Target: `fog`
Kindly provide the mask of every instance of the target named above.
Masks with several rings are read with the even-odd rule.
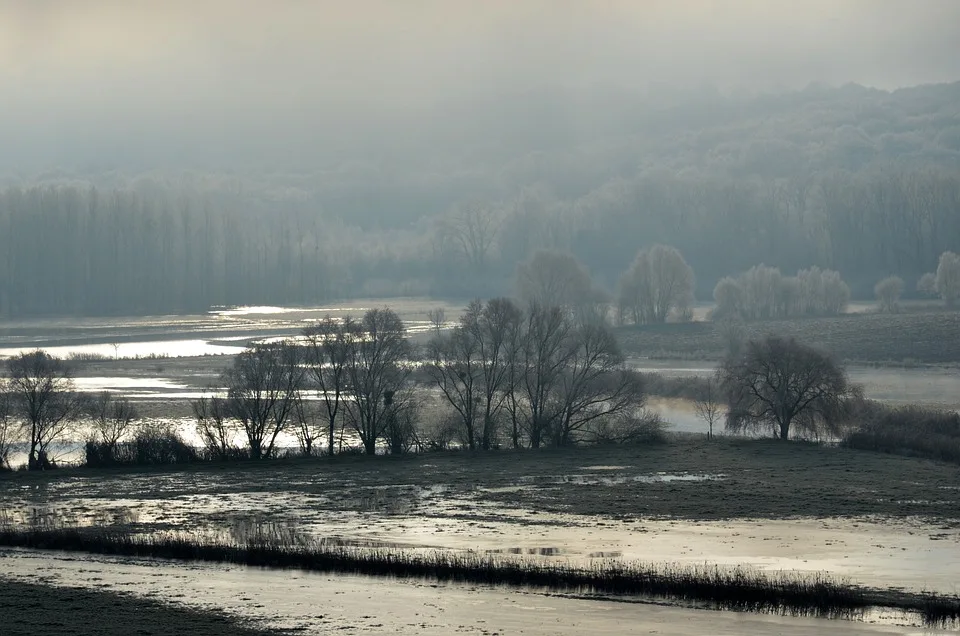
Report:
[[[7,113],[0,134],[23,149],[16,163],[6,159],[4,168],[39,170],[76,163],[115,168],[132,161],[141,168],[237,165],[246,153],[262,153],[281,161],[292,152],[307,152],[312,161],[381,153],[413,130],[424,134],[453,109],[459,125],[523,91],[565,88],[566,123],[574,129],[590,119],[590,94],[608,95],[608,91],[659,92],[668,87],[716,87],[722,90],[762,90],[853,82],[885,88],[953,80],[960,76],[960,5],[950,0],[763,2],[754,0],[670,2],[540,0],[475,2],[443,0],[333,2],[218,0],[153,3],[112,0],[1,0],[0,5],[0,94]],[[435,132],[448,141],[453,131]],[[326,152],[304,148],[327,145]]]

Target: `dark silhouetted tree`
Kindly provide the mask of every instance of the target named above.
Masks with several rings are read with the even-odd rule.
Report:
[[[307,351],[307,359],[312,379],[317,387],[319,399],[325,411],[328,451],[331,456],[335,451],[334,441],[337,424],[342,416],[348,379],[348,364],[354,357],[362,336],[361,329],[349,315],[340,321],[327,316],[323,320],[304,329]]]
[[[196,430],[199,437],[210,458],[222,461],[233,457],[236,453],[234,439],[239,425],[230,412],[230,400],[220,397],[202,397],[190,403],[196,420]]]
[[[255,345],[235,356],[231,367],[224,372],[223,378],[228,390],[227,399],[229,412],[238,420],[246,437],[251,458],[256,460],[273,456],[277,437],[290,425],[298,396],[303,384],[305,370],[302,360],[301,346],[288,342],[267,344]]]
[[[116,448],[121,439],[130,434],[135,430],[140,417],[136,408],[130,400],[125,398],[116,398],[109,392],[105,391],[98,394],[89,400],[87,406],[87,414],[91,422],[92,433],[100,444],[105,457],[111,461],[116,459]]]
[[[788,440],[791,432],[797,430],[819,436],[822,432],[837,434],[840,416],[845,399],[855,393],[841,367],[828,355],[794,340],[772,336],[759,340],[749,340],[739,354],[727,356],[719,370],[720,382],[727,401],[727,429],[733,432],[769,430],[781,440]]]
[[[67,363],[40,350],[12,356],[6,363],[8,374],[7,386],[11,395],[13,416],[21,422],[29,445],[28,468],[32,470],[51,467],[49,453],[51,445],[63,437],[83,414],[87,403],[85,395],[76,391],[70,367]]]
[[[350,355],[345,366],[347,384],[350,394],[346,412],[350,424],[358,435],[367,454],[375,455],[377,441],[383,438],[391,419],[404,404],[404,391],[410,371],[407,361],[410,357],[411,349],[405,335],[403,322],[395,312],[388,308],[370,309],[355,327],[354,337],[356,345],[349,348]]]
[[[714,436],[714,428],[715,424],[719,423],[724,413],[724,405],[720,389],[716,380],[710,377],[703,385],[703,389],[697,396],[694,401],[694,405],[695,411],[708,427],[707,438],[712,440]]]

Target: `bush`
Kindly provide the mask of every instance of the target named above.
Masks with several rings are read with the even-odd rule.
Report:
[[[847,436],[844,441],[846,446],[859,449],[914,456],[956,463],[960,463],[960,414],[950,411],[911,406],[892,408],[873,402],[866,402],[860,407],[861,425]]]
[[[584,431],[585,442],[601,445],[641,443],[660,443],[666,440],[665,430],[666,426],[657,412],[644,410],[633,414],[624,414],[614,418],[599,418],[593,421],[588,429]]]
[[[196,462],[203,459],[195,448],[186,443],[170,426],[153,424],[139,430],[132,441],[117,443],[112,449],[105,443],[91,440],[86,443],[86,467],[98,467],[114,465],[170,465]]]

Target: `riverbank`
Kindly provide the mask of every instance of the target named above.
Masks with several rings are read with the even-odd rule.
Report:
[[[129,636],[133,634],[140,636],[270,636],[279,633],[249,626],[249,622],[221,612],[199,610],[140,597],[133,594],[105,590],[85,589],[12,580],[0,576],[0,612],[3,636]]]

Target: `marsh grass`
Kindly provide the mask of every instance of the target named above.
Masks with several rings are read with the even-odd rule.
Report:
[[[722,567],[714,565],[649,564],[636,562],[600,561],[583,567],[561,562],[474,552],[431,551],[423,552],[386,547],[359,547],[311,537],[286,525],[253,524],[239,532],[197,534],[175,533],[139,535],[120,528],[0,529],[0,545],[25,548],[237,564],[251,566],[470,583],[535,588],[584,594],[655,597],[700,603],[732,610],[853,618],[878,605],[919,614],[926,622],[939,624],[960,619],[960,597],[875,590],[859,587],[824,573],[764,572],[745,567]]]
[[[850,448],[896,454],[921,457],[960,464],[960,413],[952,411],[916,406],[890,407],[879,403],[866,401],[860,407],[860,425],[846,436],[844,443]]]

